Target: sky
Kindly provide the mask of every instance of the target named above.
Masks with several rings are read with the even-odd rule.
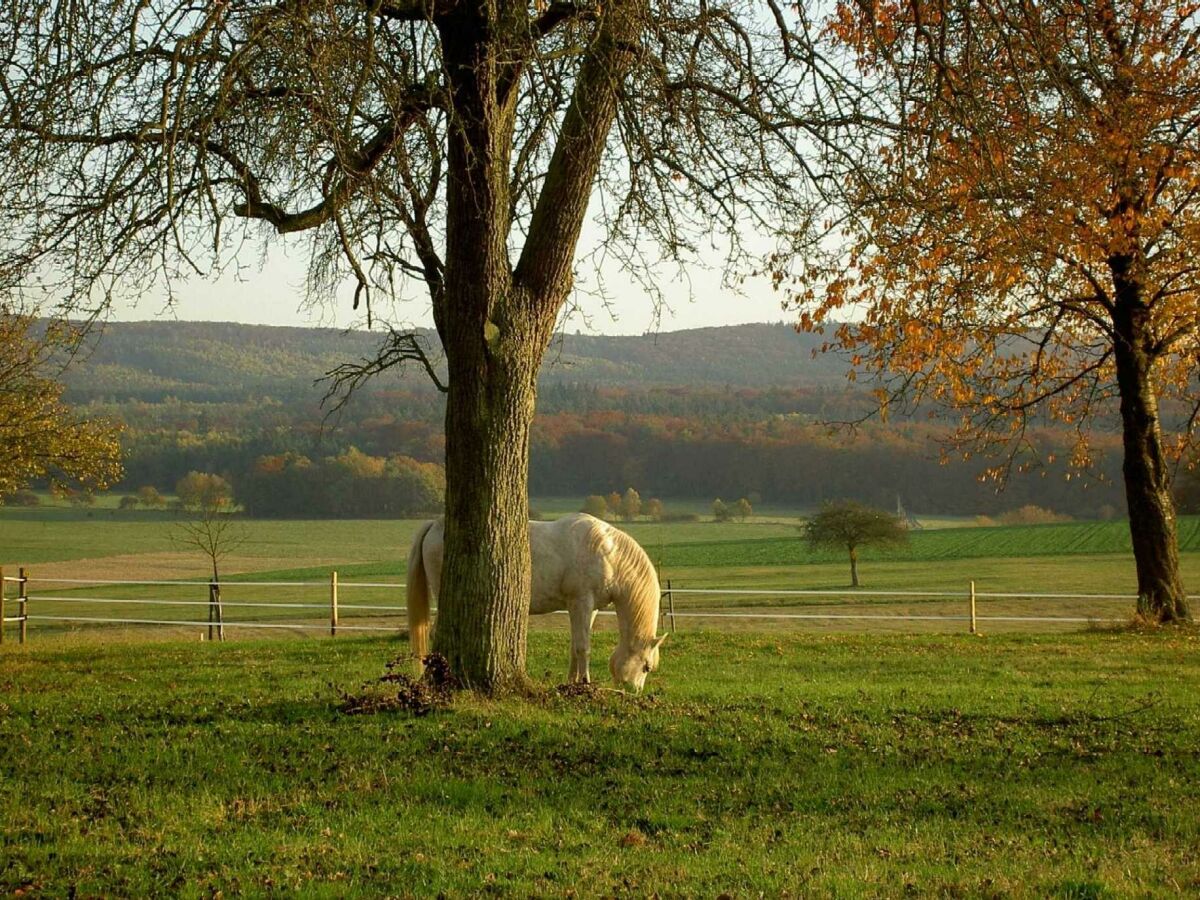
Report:
[[[657,323],[653,299],[627,275],[612,265],[602,268],[608,307],[586,289],[596,281],[582,270],[577,279],[586,290],[576,292],[572,306],[559,325],[564,331],[589,334],[628,335],[757,322],[791,321],[793,314],[782,311],[781,298],[766,279],[749,280],[736,289],[722,284],[722,271],[691,268],[682,280],[674,270],[660,272],[657,281],[668,303]],[[346,328],[366,326],[364,314],[352,309],[353,286],[347,282],[338,298],[312,308],[305,305],[304,278],[305,267],[302,255],[276,243],[262,265],[257,257],[240,271],[214,279],[196,278],[173,284],[176,302],[168,308],[165,291],[133,302],[118,303],[112,314],[116,321],[167,320],[240,322],[250,324]],[[377,323],[398,327],[433,326],[428,300],[423,296],[391,305],[377,304],[374,310]]]

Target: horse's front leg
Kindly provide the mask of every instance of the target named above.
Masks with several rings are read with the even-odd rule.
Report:
[[[569,611],[571,630],[571,654],[568,681],[572,683],[590,683],[590,634],[596,613],[590,600],[581,600],[571,604]]]

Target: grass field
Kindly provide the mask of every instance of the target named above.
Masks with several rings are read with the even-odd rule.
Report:
[[[884,552],[864,551],[861,571],[867,591],[947,591],[953,598],[883,598],[847,590],[847,565],[838,552],[810,552],[798,538],[793,522],[772,520],[743,523],[633,523],[625,527],[639,540],[677,592],[674,599],[680,612],[727,610],[762,613],[785,609],[804,614],[962,616],[968,584],[974,582],[979,593],[1077,593],[1134,595],[1136,586],[1126,522],[936,529],[914,532],[909,547]],[[329,572],[337,568],[342,580],[343,621],[350,626],[391,627],[400,625],[399,614],[373,608],[403,604],[400,589],[353,589],[353,581],[403,582],[408,547],[419,521],[290,521],[246,520],[246,541],[224,564],[227,602],[327,604]],[[205,578],[204,559],[172,540],[172,513],[60,508],[0,509],[0,565],[27,565],[35,578],[193,580]],[[193,620],[204,617],[204,608],[89,604],[87,599],[203,601],[206,591],[193,587],[95,587],[33,582],[34,595],[85,599],[37,601],[33,614]],[[979,611],[984,616],[1051,616],[1102,620],[1130,615],[1132,601],[997,599],[984,596]],[[960,622],[894,622],[875,620],[773,621],[777,628],[898,629],[960,629]],[[306,612],[283,607],[230,608],[228,621],[291,621],[315,626],[324,617],[319,608]],[[1200,516],[1179,520],[1185,582],[1200,585]],[[686,594],[689,589],[835,590],[840,596],[819,597]],[[311,587],[238,587],[241,581],[315,582]],[[990,621],[990,630],[1049,626]],[[34,623],[41,635],[62,631],[63,623]]]
[[[99,645],[90,640],[5,652],[0,687],[0,892],[51,896],[303,894],[310,896],[718,896],[915,896],[1118,897],[1200,893],[1200,642],[1195,634],[1088,633],[1053,637],[723,635],[708,632],[676,635],[646,695],[561,696],[550,689],[562,667],[562,635],[533,634],[530,668],[543,685],[534,700],[489,701],[468,697],[420,719],[396,712],[350,717],[338,712],[338,690],[354,691],[405,645],[393,639],[224,644]],[[601,635],[598,659],[607,655],[611,637]]]

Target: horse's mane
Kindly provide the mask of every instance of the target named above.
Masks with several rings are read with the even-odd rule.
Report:
[[[608,550],[605,554],[616,575],[614,602],[626,604],[628,637],[652,638],[657,631],[660,601],[660,587],[655,567],[641,546],[626,533],[612,527],[591,529],[589,537],[595,551]]]

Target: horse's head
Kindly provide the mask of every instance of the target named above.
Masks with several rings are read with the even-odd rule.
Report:
[[[624,640],[620,641],[609,662],[610,671],[616,686],[620,688],[628,687],[639,693],[643,688],[648,674],[656,670],[659,664],[659,648],[668,635],[657,637],[645,642],[634,642],[632,646],[627,646]]]

